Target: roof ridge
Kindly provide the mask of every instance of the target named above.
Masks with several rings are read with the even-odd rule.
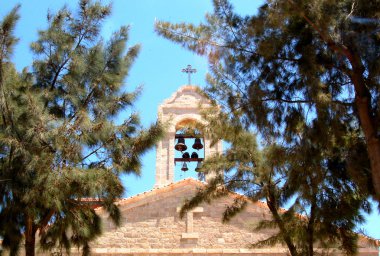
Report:
[[[115,204],[119,206],[125,204],[131,201],[137,200],[139,198],[143,198],[151,195],[158,192],[164,192],[175,188],[178,187],[183,184],[191,184],[191,183],[199,185],[205,185],[205,183],[201,181],[195,179],[191,177],[190,177],[179,181],[170,183],[166,185],[159,187],[153,188],[147,191],[142,192],[132,196],[125,198],[118,199]],[[99,210],[103,208],[102,206],[95,208],[95,210]]]

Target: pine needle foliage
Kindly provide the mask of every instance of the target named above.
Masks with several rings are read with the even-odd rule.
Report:
[[[321,145],[327,148],[333,143],[340,146],[345,146],[348,167],[359,184],[380,202],[380,195],[379,82],[380,67],[379,1],[335,0],[331,1],[317,0],[267,0],[259,9],[257,14],[242,16],[234,12],[232,4],[225,0],[214,0],[214,13],[206,15],[206,21],[198,25],[181,23],[177,24],[161,21],[157,22],[155,26],[158,34],[200,55],[208,57],[211,73],[208,77],[207,94],[229,110],[240,110],[244,113],[241,117],[246,126],[254,126],[263,137],[276,138],[294,148],[302,149],[300,133],[314,141],[313,136],[317,136]]]
[[[17,40],[13,34],[18,17],[18,5],[0,23],[0,105],[1,109],[0,130],[0,235],[3,239],[2,246],[8,250],[11,255],[16,255],[20,246],[24,241],[26,255],[34,255],[36,241],[40,241],[40,248],[44,250],[59,248],[68,250],[74,246],[82,249],[84,255],[90,253],[89,242],[101,233],[101,221],[91,205],[85,202],[86,198],[97,199],[117,225],[120,221],[120,213],[114,201],[121,197],[124,190],[119,177],[124,173],[140,174],[141,156],[156,143],[162,134],[163,127],[158,122],[145,129],[140,125],[138,115],[129,110],[141,90],[129,92],[124,88],[125,80],[139,51],[139,45],[127,46],[129,27],[122,27],[107,41],[99,36],[102,23],[111,14],[111,7],[86,0],[79,1],[77,13],[65,7],[55,14],[48,13],[48,29],[40,31],[38,40],[30,45],[35,56],[31,73],[26,69],[22,72],[17,72],[11,60],[12,50]],[[116,120],[122,112],[130,115],[120,125]]]
[[[184,211],[200,202],[215,199],[227,189],[243,193],[251,200],[265,199],[281,235],[263,242],[268,245],[282,239],[292,255],[314,255],[314,245],[325,247],[338,246],[348,255],[355,254],[357,235],[353,233],[355,226],[363,220],[359,209],[369,212],[371,208],[366,198],[373,197],[380,203],[379,76],[380,72],[379,57],[379,1],[363,1],[341,0],[334,1],[306,0],[266,0],[256,14],[242,16],[236,13],[228,0],[213,0],[214,12],[205,16],[205,22],[198,25],[160,21],[154,25],[157,33],[193,52],[208,58],[210,73],[207,77],[206,94],[221,106],[222,115],[215,119],[205,116],[210,122],[204,133],[216,140],[223,139],[231,144],[231,148],[223,154],[207,160],[204,166],[205,173],[215,171],[220,174],[192,200],[185,205]],[[236,214],[241,203],[237,203],[227,210],[225,217]],[[262,144],[258,149],[253,135],[257,135]],[[280,208],[290,203],[290,209],[284,212]],[[272,224],[268,221],[263,227]]]
[[[255,202],[262,200],[266,203],[272,215],[272,219],[261,221],[253,230],[258,231],[267,229],[278,230],[276,234],[256,243],[252,246],[273,246],[281,243],[287,246],[291,255],[317,255],[323,249],[322,255],[332,249],[340,249],[347,255],[354,255],[357,251],[357,243],[358,235],[354,231],[358,224],[364,221],[361,211],[369,212],[370,206],[367,200],[367,196],[349,176],[349,171],[345,166],[344,152],[338,149],[326,150],[311,141],[304,149],[307,159],[303,158],[296,152],[286,146],[274,142],[264,147],[258,147],[256,136],[245,128],[239,118],[232,118],[226,113],[221,112],[217,115],[218,108],[204,111],[204,116],[208,124],[202,130],[205,136],[213,141],[224,140],[229,146],[223,153],[207,158],[204,163],[202,169],[203,174],[210,175],[214,177],[205,187],[199,190],[193,198],[185,202],[180,213],[182,217],[187,211],[204,202],[210,203],[214,199],[228,195],[230,191],[238,192],[241,196],[235,196],[234,202],[226,207],[223,217],[223,221],[228,221],[245,208],[248,202]],[[320,156],[317,162],[311,154]]]

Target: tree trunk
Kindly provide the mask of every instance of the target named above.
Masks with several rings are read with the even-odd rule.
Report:
[[[314,228],[316,209],[316,200],[315,196],[316,194],[316,190],[315,192],[313,188],[313,198],[311,207],[310,212],[310,216],[307,227],[307,242],[308,252],[308,256],[313,256],[314,252]]]
[[[36,227],[33,222],[33,220],[30,216],[26,217],[26,221],[25,240],[25,255],[28,256],[35,256],[35,241],[36,231]]]
[[[370,99],[366,98],[356,97],[355,103],[357,107],[361,125],[364,133],[367,146],[367,149],[370,161],[371,170],[373,186],[375,191],[375,196],[376,200],[380,202],[380,141],[376,134],[377,132],[375,128],[371,123],[370,115],[367,107],[370,103]]]
[[[35,233],[31,234],[31,236],[27,237],[26,236],[25,243],[25,255],[28,256],[34,256],[35,254]]]
[[[335,42],[313,23],[306,15],[301,15],[314,29],[320,36],[323,41],[325,41],[328,47],[339,55],[345,56],[351,64],[352,69],[346,68],[340,70],[349,76],[354,86],[355,92],[355,104],[357,108],[357,112],[361,127],[365,137],[371,168],[372,181],[375,192],[375,198],[380,204],[380,142],[379,137],[377,134],[377,126],[374,120],[371,104],[371,94],[365,83],[363,75],[365,70],[362,61],[358,52],[355,48],[355,44],[351,44],[350,47]],[[295,5],[293,1],[289,1],[294,7]]]
[[[377,128],[372,111],[371,102],[371,96],[370,92],[365,83],[363,78],[364,68],[358,56],[354,53],[350,52],[349,59],[352,66],[352,70],[351,79],[354,85],[355,91],[355,105],[356,105],[361,127],[363,131],[365,138],[370,162],[373,186],[375,191],[375,197],[378,202],[380,202],[380,141],[377,132]]]
[[[287,232],[286,228],[282,219],[278,212],[278,210],[276,206],[276,201],[275,197],[271,191],[271,188],[268,188],[267,203],[267,205],[271,212],[273,217],[279,228],[282,236],[288,248],[291,255],[292,256],[298,256],[298,253],[296,248]]]

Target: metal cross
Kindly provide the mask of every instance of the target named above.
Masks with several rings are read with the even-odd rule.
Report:
[[[191,75],[192,73],[196,73],[196,69],[192,69],[192,66],[191,65],[187,65],[187,68],[182,69],[182,73],[183,72],[188,74],[188,85],[191,85]]]

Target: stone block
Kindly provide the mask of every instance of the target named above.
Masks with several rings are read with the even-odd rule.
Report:
[[[198,239],[199,237],[199,233],[194,232],[192,233],[182,233],[181,238],[184,239]]]

